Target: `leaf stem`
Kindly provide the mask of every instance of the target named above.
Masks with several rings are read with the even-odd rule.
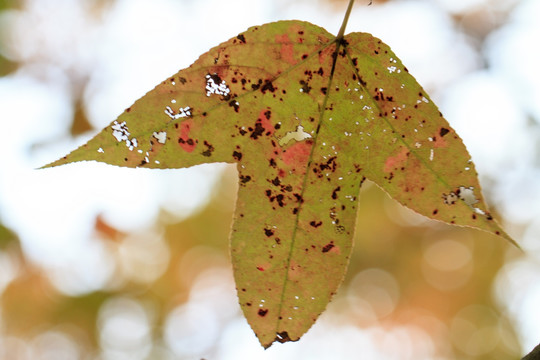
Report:
[[[347,25],[350,14],[355,0],[350,0],[345,14],[344,19],[342,23],[341,27],[337,36],[337,40],[339,44],[340,43],[344,36],[345,29]]]

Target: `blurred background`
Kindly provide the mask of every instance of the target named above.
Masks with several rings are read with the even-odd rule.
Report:
[[[165,78],[190,65],[199,55],[253,25],[284,19],[303,19],[337,33],[348,1],[340,0],[0,0],[0,360],[129,359],[352,359],[361,356],[366,359],[517,359],[540,342],[540,39],[539,0],[376,0],[368,7],[368,1],[357,0],[347,30],[369,32],[389,44],[431,96],[468,147],[479,172],[486,200],[507,231],[523,246],[523,253],[491,234],[432,222],[398,205],[372,183],[366,183],[361,192],[354,252],[343,287],[313,328],[298,343],[277,344],[264,351],[240,313],[227,248],[237,186],[236,171],[233,165],[213,164],[186,169],[161,171],[125,169],[89,162],[44,170],[35,170],[88,140],[133,102]]]

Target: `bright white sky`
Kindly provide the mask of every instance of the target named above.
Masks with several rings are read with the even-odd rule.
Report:
[[[0,50],[7,57],[25,63],[16,73],[0,79],[0,152],[2,159],[0,178],[0,220],[20,235],[26,254],[56,275],[69,269],[69,277],[55,277],[58,287],[67,293],[75,294],[100,288],[113,270],[107,259],[106,251],[90,239],[95,216],[101,213],[110,224],[126,231],[145,230],[153,224],[160,208],[165,207],[179,219],[204,204],[223,166],[211,165],[175,171],[125,170],[91,162],[38,171],[34,169],[55,159],[89,139],[90,133],[73,140],[69,136],[72,107],[70,78],[90,79],[83,98],[92,124],[97,129],[104,127],[135,100],[168,76],[189,65],[203,52],[254,25],[282,19],[301,19],[315,23],[334,33],[338,31],[344,11],[314,1],[262,0],[184,0],[119,0],[100,18],[91,18],[85,9],[91,1],[26,0],[24,10],[5,13],[0,18],[0,26],[10,26],[12,30],[0,32],[6,46]],[[464,140],[477,166],[488,202],[498,208],[503,218],[525,226],[525,234],[517,240],[530,255],[505,266],[495,291],[498,300],[516,319],[524,345],[529,348],[538,343],[540,331],[540,239],[540,148],[540,52],[537,42],[540,37],[540,2],[533,0],[478,0],[396,1],[386,5],[367,6],[358,0],[348,26],[348,32],[359,31],[370,32],[389,44],[438,104],[447,119]],[[465,35],[457,31],[447,12],[482,10],[488,12],[502,11],[512,3],[519,3],[507,22],[487,39],[480,53]],[[344,359],[361,341],[365,353],[389,359],[406,359],[405,353],[391,354],[373,346],[372,338],[382,335],[351,329],[321,334],[328,342],[339,343]],[[238,324],[229,325],[232,336],[258,359],[291,358],[299,354],[287,345],[263,353],[245,324],[238,320]],[[316,327],[303,339],[306,349],[315,349],[308,358],[327,358],[336,350],[321,347],[318,335],[322,328]],[[237,350],[221,343],[224,359],[236,359]],[[402,333],[386,334],[389,343],[403,342]],[[481,69],[484,62],[490,65],[489,69]],[[430,356],[428,346],[423,355]]]

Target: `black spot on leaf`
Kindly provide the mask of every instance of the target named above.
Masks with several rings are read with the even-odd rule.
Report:
[[[251,176],[247,175],[246,176],[242,175],[239,176],[241,184],[245,184],[250,181],[252,180]]]
[[[220,76],[215,73],[213,74],[208,74],[208,77],[216,84],[221,84],[222,82],[222,78],[221,80]]]
[[[361,85],[365,87],[367,84],[367,83],[363,78],[359,76],[359,79],[358,79]]]
[[[310,224],[312,227],[316,228],[322,225],[322,221],[311,221]]]
[[[239,111],[239,104],[236,100],[232,100],[229,102],[229,106],[234,108],[234,111],[238,113]]]
[[[334,242],[331,242],[327,244],[322,248],[322,252],[325,253],[329,251],[336,246],[332,243]]]
[[[250,138],[257,140],[259,136],[260,136],[264,133],[265,129],[260,121],[258,121],[257,123],[256,121],[255,127],[252,131]]]
[[[311,88],[304,80],[300,80],[301,90],[304,93],[308,94],[310,92]]]
[[[441,128],[439,134],[442,138],[443,137],[447,134],[449,133],[449,129],[443,128]]]
[[[271,81],[269,80],[265,80],[265,81],[261,88],[261,91],[264,95],[267,91],[271,92],[273,92],[276,90],[273,85]]]
[[[262,83],[262,79],[259,79],[257,83],[252,84],[251,86],[253,90],[257,90],[261,87]]]
[[[243,155],[242,154],[241,152],[234,151],[232,155],[234,159],[235,158],[238,162],[239,161],[241,160]]]
[[[279,206],[281,207],[285,206],[285,203],[283,202],[284,198],[284,195],[280,194],[279,193],[276,197],[276,201],[277,201]]]
[[[331,196],[333,200],[337,199],[337,191],[338,193],[341,189],[341,188],[339,185],[338,187],[334,189]]]
[[[202,155],[208,157],[210,157],[215,149],[214,148],[214,147],[205,140],[204,143],[204,144],[207,148],[206,150],[202,152]]]
[[[243,34],[239,34],[237,37],[237,39],[241,41],[241,43],[246,43],[245,36]]]
[[[262,309],[262,308],[258,310],[258,315],[262,317],[266,316],[268,312],[268,309]]]
[[[337,165],[336,161],[336,157],[334,156],[335,157],[331,157],[326,161],[328,162],[319,165],[320,170],[331,170],[333,173],[336,169]]]

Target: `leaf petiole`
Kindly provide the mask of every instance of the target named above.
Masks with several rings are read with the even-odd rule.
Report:
[[[344,36],[344,34],[348,21],[353,5],[355,0],[350,0],[345,14],[344,19],[342,23],[341,27],[337,36],[337,40],[339,44],[340,43]]]

